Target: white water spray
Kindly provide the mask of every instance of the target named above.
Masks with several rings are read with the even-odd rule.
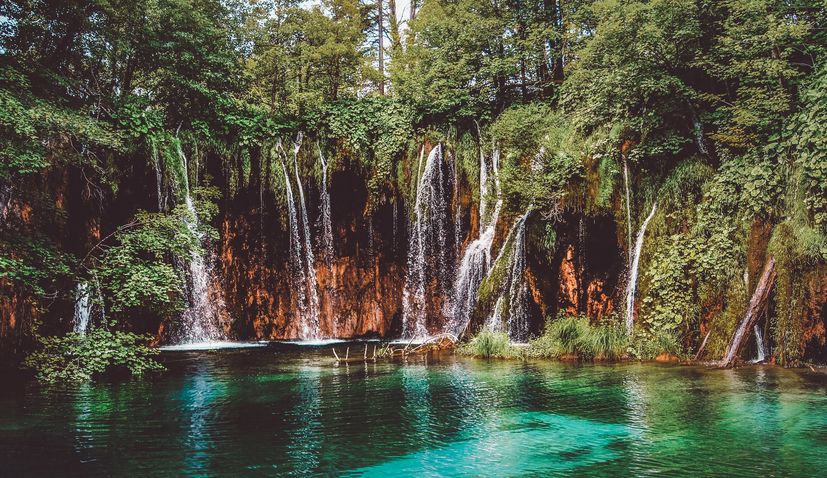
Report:
[[[305,325],[309,332],[309,336],[302,337],[306,339],[314,339],[319,338],[320,331],[319,316],[319,308],[318,285],[315,268],[315,259],[312,247],[312,243],[307,208],[298,166],[298,160],[297,160],[303,137],[302,133],[299,133],[294,146],[293,157],[295,174],[300,203],[300,209],[304,241],[304,254],[306,273],[306,282],[305,286],[307,290],[308,304],[308,317],[303,321],[307,322],[309,318],[310,323]]]
[[[332,269],[332,262],[334,258],[332,230],[331,209],[330,196],[328,188],[328,164],[318,143],[317,147],[322,167],[322,184],[320,190],[320,205],[321,211],[320,216],[322,235],[321,247],[323,259],[329,271]]]
[[[511,247],[503,247],[494,263],[496,264],[507,259],[508,269],[492,314],[487,322],[487,326],[494,331],[506,330],[513,341],[522,342],[528,339],[529,332],[528,309],[528,288],[524,278],[526,267],[526,253],[525,242],[526,224],[530,212],[526,212],[513,226],[506,240],[506,244]],[[507,316],[504,323],[503,311],[507,311]]]
[[[88,282],[82,281],[77,284],[75,296],[75,300],[73,324],[73,331],[82,335],[86,334],[89,328],[92,310],[91,293]]]
[[[188,289],[189,305],[182,315],[182,329],[176,343],[181,344],[212,341],[224,339],[223,333],[219,325],[219,314],[224,305],[222,300],[217,301],[210,297],[210,282],[212,275],[212,267],[200,253],[192,252],[189,263],[189,279],[190,283]],[[205,239],[203,233],[199,230],[198,215],[190,191],[187,160],[180,143],[176,141],[176,149],[180,159],[183,170],[184,196],[188,214],[184,222],[189,231],[203,244]]]
[[[634,302],[638,277],[639,261],[643,246],[646,230],[650,221],[653,217],[656,211],[656,203],[654,203],[651,211],[644,221],[638,233],[635,244],[634,250],[631,257],[626,295],[626,326],[628,335],[632,335],[634,324]]]
[[[760,327],[756,324],[754,327],[754,331],[757,348],[757,357],[755,361],[757,363],[761,363],[765,361],[767,354],[764,340],[762,332]]]
[[[480,234],[478,238],[469,244],[462,259],[454,286],[452,300],[448,303],[449,309],[446,314],[450,317],[448,331],[457,336],[462,334],[470,321],[470,317],[478,299],[479,288],[491,266],[491,249],[502,204],[499,182],[499,150],[495,148],[492,154],[492,169],[496,199],[494,209],[490,217],[486,215],[486,209],[488,185],[488,168],[485,155],[481,148],[480,161],[480,195],[479,212]]]
[[[413,212],[414,216],[410,231],[408,262],[405,287],[403,293],[403,338],[421,338],[427,336],[426,317],[426,290],[431,282],[435,281],[438,291],[449,285],[448,257],[453,251],[448,247],[449,211],[450,207],[446,199],[445,180],[443,172],[443,163],[442,144],[431,149],[423,168],[421,158],[419,168],[420,172]]]

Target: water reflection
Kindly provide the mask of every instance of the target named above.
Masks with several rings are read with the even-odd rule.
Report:
[[[723,371],[703,368],[632,364],[606,365],[464,360],[450,357],[406,363],[364,363],[334,366],[323,350],[283,346],[261,350],[166,355],[169,372],[155,379],[123,383],[98,383],[75,388],[42,387],[32,383],[0,393],[0,476],[234,476],[246,474],[270,476],[378,476],[407,474],[419,476],[546,475],[605,476],[706,476],[811,476],[827,464],[827,379],[822,375],[763,367]]]

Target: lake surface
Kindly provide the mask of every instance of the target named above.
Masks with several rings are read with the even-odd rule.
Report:
[[[723,370],[669,365],[486,361],[444,356],[393,363],[332,365],[330,349],[281,344],[258,349],[164,353],[167,373],[140,381],[93,384],[75,387],[46,387],[30,381],[6,379],[0,393],[0,476],[480,476],[822,476],[827,468],[827,374],[757,367]]]

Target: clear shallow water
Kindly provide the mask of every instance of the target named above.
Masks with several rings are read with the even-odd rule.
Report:
[[[60,388],[8,379],[0,393],[0,476],[383,476],[406,475],[429,476],[815,476],[827,467],[827,376],[817,373],[764,368],[725,370],[643,364],[583,365],[548,362],[489,362],[443,356],[403,363],[331,365],[329,349],[281,344],[264,348],[164,354],[169,372],[149,380]]]

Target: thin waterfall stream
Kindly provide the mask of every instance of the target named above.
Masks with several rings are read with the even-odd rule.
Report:
[[[645,234],[649,223],[655,214],[657,205],[655,202],[649,214],[645,219],[638,233],[630,263],[629,274],[626,295],[626,327],[628,335],[632,335],[634,326],[634,305],[638,276],[640,256],[643,248]]]
[[[319,308],[318,283],[315,268],[315,259],[312,244],[310,223],[298,165],[298,156],[304,136],[300,132],[294,145],[293,154],[294,169],[298,192],[304,243],[304,265],[306,269],[305,284],[308,299],[307,308],[308,315],[304,320],[304,326],[307,333],[303,338],[308,339],[320,338]]]

